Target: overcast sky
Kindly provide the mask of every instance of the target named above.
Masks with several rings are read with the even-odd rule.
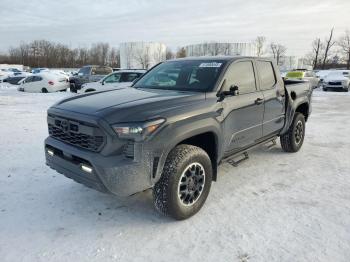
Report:
[[[0,51],[4,52],[11,46],[16,46],[22,41],[29,41],[37,39],[45,39],[67,44],[72,47],[82,46],[86,47],[95,42],[107,42],[114,46],[121,42],[130,41],[160,41],[174,49],[178,46],[209,41],[245,42],[254,40],[258,35],[266,36],[268,40],[281,43],[287,46],[289,55],[303,55],[309,51],[312,40],[317,36],[324,37],[328,34],[330,30],[334,25],[337,37],[350,27],[350,0],[307,0],[303,1],[289,0],[213,0],[122,0],[93,0],[47,1],[39,0],[22,1],[14,0],[0,0]]]

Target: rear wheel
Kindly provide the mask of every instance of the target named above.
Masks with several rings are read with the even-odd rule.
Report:
[[[42,93],[48,93],[48,90],[46,88],[42,88],[41,92],[42,90]]]
[[[295,113],[295,115],[292,123],[287,132],[280,137],[280,140],[282,148],[285,152],[297,152],[302,146],[304,140],[305,132],[305,118],[303,114],[299,113]]]
[[[327,88],[323,88],[323,91],[328,91],[328,89]]]
[[[198,147],[190,145],[179,145],[170,152],[165,164],[161,178],[156,184],[153,189],[154,204],[156,209],[161,213],[172,217],[178,220],[186,219],[197,213],[201,208],[206,200],[210,190],[212,179],[212,166],[211,161],[207,153],[202,149]]]

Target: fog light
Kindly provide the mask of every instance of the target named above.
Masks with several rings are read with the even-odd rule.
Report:
[[[54,151],[53,151],[49,149],[48,148],[47,152],[50,156],[54,156]]]
[[[92,167],[82,164],[81,167],[82,170],[88,173],[92,173],[93,170]]]

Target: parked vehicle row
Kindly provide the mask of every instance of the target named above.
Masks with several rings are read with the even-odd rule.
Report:
[[[34,74],[25,78],[20,84],[19,91],[28,92],[45,93],[61,91],[65,91],[69,88],[69,84],[68,79],[66,76],[62,76],[58,74],[49,72],[44,72],[42,73]]]
[[[111,67],[103,66],[89,65],[83,67],[79,70],[77,74],[72,76],[69,81],[70,83],[70,91],[73,92],[77,93],[77,91],[81,89],[82,85],[88,83],[92,82],[96,82],[100,80],[107,75],[108,75],[114,71]]]
[[[101,91],[108,90],[116,88],[121,88],[131,86],[133,82],[142,76],[146,71],[147,70],[119,70],[108,75],[97,82],[87,83],[82,85],[81,90],[77,91],[80,93],[90,92],[95,91]]]
[[[316,71],[304,70],[294,70],[286,73],[284,79],[291,81],[309,81],[314,89],[321,86],[324,91],[334,90],[335,91],[344,91],[348,92],[350,88],[350,70],[320,70]]]
[[[303,70],[298,70],[294,71],[291,71],[286,74],[285,79],[286,80],[296,80],[309,81],[311,85],[314,89],[319,87],[320,80],[319,79],[313,71]]]

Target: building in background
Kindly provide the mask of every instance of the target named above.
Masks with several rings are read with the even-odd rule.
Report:
[[[300,58],[296,56],[283,56],[280,58],[279,65],[280,70],[284,71],[288,71],[296,69],[305,69],[312,70],[312,66],[307,64],[305,61],[305,59]]]
[[[153,42],[128,42],[120,44],[120,60],[121,68],[126,69],[148,69],[158,63],[166,60],[166,45],[161,43]]]
[[[234,55],[241,56],[256,56],[257,49],[255,43],[226,43],[210,42],[208,43],[204,43],[185,46],[186,55],[191,57],[194,56],[236,56]]]

